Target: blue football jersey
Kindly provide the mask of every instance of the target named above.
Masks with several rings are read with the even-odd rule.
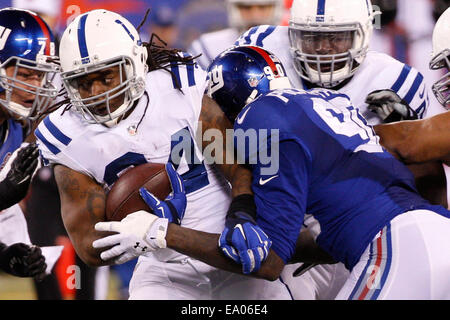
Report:
[[[321,231],[316,240],[318,244],[338,261],[343,262],[349,270],[357,263],[362,253],[380,230],[397,215],[410,210],[427,208],[448,216],[449,212],[441,207],[433,206],[418,195],[412,173],[400,162],[380,146],[378,137],[346,95],[329,90],[317,90],[307,91],[290,89],[274,91],[257,99],[242,110],[235,123],[235,146],[241,159],[251,166],[253,174],[253,187],[258,214],[257,222],[273,241],[273,249],[286,263],[292,258],[305,213],[311,214],[319,221]]]
[[[24,140],[25,139],[22,126],[17,122],[12,119],[10,119],[2,124],[8,126],[6,135],[5,140],[1,142],[0,151],[0,169],[3,168],[9,157],[16,149],[18,149]]]

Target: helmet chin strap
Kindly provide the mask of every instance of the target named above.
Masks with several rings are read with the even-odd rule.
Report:
[[[11,101],[10,100],[9,105],[10,109],[12,110],[18,115],[25,118],[29,116],[30,110],[30,109],[25,107],[18,103]]]

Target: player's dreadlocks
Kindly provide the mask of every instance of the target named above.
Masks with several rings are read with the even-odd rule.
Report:
[[[171,69],[173,66],[182,65],[194,65],[195,63],[194,59],[198,58],[198,56],[194,57],[190,56],[182,56],[180,50],[176,49],[171,49],[167,48],[167,43],[162,40],[158,35],[152,33],[149,43],[142,43],[147,48],[148,52],[147,64],[150,72],[151,71],[162,69],[170,73],[176,85],[177,89],[181,91],[181,85],[178,78],[175,75]],[[162,45],[156,43],[155,38],[159,41]]]
[[[167,48],[167,43],[163,40],[156,34],[153,32],[148,43],[144,42],[143,45],[147,48],[148,52],[148,57],[146,62],[150,71],[148,72],[162,69],[170,73],[176,85],[177,89],[181,91],[181,85],[179,82],[179,80],[172,71],[171,68],[178,65],[195,65],[194,59],[198,58],[200,55],[194,57],[190,56],[183,56],[180,50]],[[143,19],[137,28],[138,33],[144,24],[151,9],[148,9]],[[155,41],[159,41],[160,45]]]

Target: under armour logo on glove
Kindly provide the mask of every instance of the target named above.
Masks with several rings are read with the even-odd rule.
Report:
[[[166,242],[165,238],[167,231],[168,220],[159,218],[155,215],[145,211],[138,211],[128,215],[119,222],[115,221],[107,222],[98,222],[95,226],[95,230],[100,231],[116,232],[117,234],[110,235],[96,240],[92,244],[94,248],[107,248],[107,250],[100,253],[101,259],[105,261],[112,259],[114,264],[122,264],[143,254],[157,250],[162,248],[166,248]]]
[[[135,243],[137,244],[133,247],[136,248],[134,249],[141,248],[142,252],[146,252],[148,248],[147,246],[141,247],[140,248],[140,243],[138,242]]]

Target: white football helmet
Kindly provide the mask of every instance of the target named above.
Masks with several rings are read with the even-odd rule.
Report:
[[[291,17],[289,23],[289,32],[291,51],[293,57],[295,69],[301,78],[321,87],[333,88],[354,74],[365,58],[368,50],[371,36],[373,32],[373,23],[375,16],[382,13],[374,11],[370,0],[294,0],[291,10]]]
[[[434,93],[441,104],[450,110],[450,7],[441,15],[435,26],[433,34],[433,48],[432,59],[430,63],[430,69],[435,70],[445,68],[447,69],[447,73],[439,80],[432,87]]]
[[[226,2],[228,13],[228,18],[230,27],[239,29],[240,31],[244,31],[252,26],[259,25],[276,25],[280,24],[283,16],[284,10],[284,5],[283,0],[226,0]],[[270,19],[258,19],[258,21],[245,21],[242,17],[239,9],[239,5],[244,5],[248,6],[255,5],[273,5],[274,9]]]
[[[61,76],[68,93],[71,102],[89,123],[100,123],[110,127],[116,124],[132,107],[134,102],[142,96],[145,90],[145,78],[148,68],[146,62],[148,54],[140,39],[138,32],[131,23],[119,14],[102,9],[91,11],[77,17],[65,30],[60,43]],[[104,92],[85,98],[81,97],[79,87],[85,76],[103,71],[118,66],[120,74],[120,84]],[[111,100],[120,96],[124,96],[123,103],[115,110],[111,110]],[[96,113],[96,107],[101,106],[106,106],[106,113],[103,109],[100,114]]]

